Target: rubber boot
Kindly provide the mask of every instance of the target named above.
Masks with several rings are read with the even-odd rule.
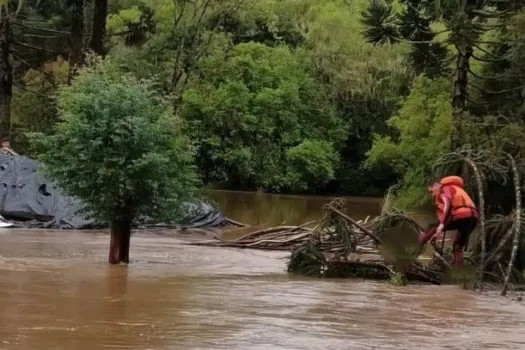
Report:
[[[461,247],[455,245],[454,248],[454,263],[456,268],[461,268],[463,265],[463,251]]]

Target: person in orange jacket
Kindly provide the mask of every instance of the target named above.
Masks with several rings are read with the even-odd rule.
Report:
[[[419,243],[422,248],[430,240],[435,241],[439,236],[444,235],[447,230],[458,230],[453,244],[454,262],[456,267],[461,267],[463,264],[463,250],[466,246],[471,233],[476,228],[479,218],[479,213],[472,199],[464,189],[464,183],[461,177],[455,176],[448,176],[435,183],[428,187],[429,192],[431,192],[436,208],[436,214],[439,224],[432,226],[419,236]]]

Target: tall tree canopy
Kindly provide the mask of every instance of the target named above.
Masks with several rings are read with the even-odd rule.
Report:
[[[464,144],[479,145],[489,136],[493,147],[518,153],[521,145],[507,141],[521,133],[523,81],[523,14],[520,1],[438,1],[294,0],[285,2],[276,0],[199,0],[193,1],[149,0],[85,1],[83,14],[75,10],[74,2],[40,3],[24,2],[12,23],[17,44],[13,45],[13,103],[11,107],[16,144],[23,150],[23,131],[51,132],[58,118],[55,94],[75,67],[81,66],[88,49],[109,58],[125,73],[152,82],[152,88],[169,102],[175,113],[186,126],[196,150],[197,169],[208,186],[236,189],[263,189],[267,191],[381,195],[390,185],[401,182],[407,190],[407,204],[424,202],[420,188],[432,175],[430,162],[443,152]],[[426,124],[428,129],[420,129],[412,123]]]

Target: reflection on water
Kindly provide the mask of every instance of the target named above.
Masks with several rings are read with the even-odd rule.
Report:
[[[286,253],[212,248],[182,245],[176,238],[154,235],[150,232],[138,232],[132,239],[132,264],[128,266],[108,266],[106,262],[109,237],[103,233],[2,230],[0,236],[0,349],[74,349],[85,350],[108,349],[243,349],[491,349],[524,349],[525,345],[523,326],[525,322],[525,306],[505,299],[482,296],[450,286],[421,286],[395,287],[382,283],[351,280],[321,280],[290,276],[285,273]]]
[[[211,191],[210,196],[219,206],[226,216],[241,222],[256,226],[299,225],[309,221],[318,219],[322,214],[322,206],[336,197],[294,196],[247,192],[219,191]],[[357,219],[365,219],[367,216],[380,214],[382,201],[374,198],[347,198],[347,212]]]

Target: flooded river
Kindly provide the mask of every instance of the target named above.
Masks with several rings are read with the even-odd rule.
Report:
[[[420,286],[394,287],[381,283],[351,280],[322,280],[289,276],[285,272],[286,257],[285,253],[212,248],[182,245],[177,238],[140,231],[132,237],[132,264],[128,267],[106,265],[109,238],[103,233],[3,230],[0,235],[0,349],[92,350],[101,349],[240,349],[465,349],[525,349],[525,305],[506,299],[483,296],[451,286]],[[233,219],[257,225],[303,222],[319,214],[319,208],[326,199],[262,196],[269,204],[262,204],[260,195],[221,193],[215,199]],[[378,202],[356,199],[354,211],[373,216],[379,209]],[[289,217],[282,212],[295,213]]]

